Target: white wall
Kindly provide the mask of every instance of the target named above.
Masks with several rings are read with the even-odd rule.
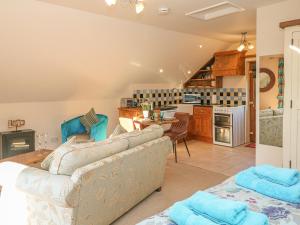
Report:
[[[260,8],[257,11],[257,69],[260,68],[259,61],[260,56],[276,55],[284,53],[284,32],[279,27],[279,23],[285,21],[296,19],[299,19],[300,0],[288,0],[283,2],[268,6]],[[282,148],[272,147],[274,146],[259,145],[259,125],[258,123],[257,130],[257,140],[258,142],[256,152],[256,163],[259,164],[264,163],[268,163],[273,164],[278,166],[282,166],[282,159],[283,155]],[[257,106],[257,119],[259,114],[259,107],[260,103],[258,97]],[[257,86],[259,86],[259,79],[257,79]],[[257,90],[257,96],[259,96],[259,90]]]
[[[257,55],[259,56],[274,55],[283,54],[284,50],[284,34],[282,29],[280,29],[279,24],[280,22],[292,20],[299,19],[299,15],[300,1],[298,0],[288,0],[276,4],[264,7],[258,8],[257,13]]]
[[[0,55],[0,71],[1,75],[0,90],[0,102],[51,101],[92,99],[120,97],[120,92],[130,84],[135,83],[178,83],[186,79],[187,70],[197,71],[216,51],[225,49],[229,44],[221,41],[167,30],[151,26],[105,16],[56,5],[33,0],[12,0],[0,2],[0,26],[1,30]],[[160,68],[164,69],[164,73],[159,73]],[[10,91],[13,83],[14,91]],[[203,48],[198,48],[201,43]]]
[[[34,129],[38,133],[48,133],[48,138],[49,148],[55,148],[60,144],[61,140],[60,124],[64,121],[88,112],[91,107],[94,107],[97,113],[108,115],[109,119],[108,133],[110,133],[116,125],[118,114],[117,108],[119,105],[119,100],[109,99],[103,99],[100,101],[96,100],[86,101],[66,101],[46,102],[6,103],[0,104],[1,113],[0,114],[0,130],[7,130],[7,120],[12,119],[26,119],[26,126],[20,129]]]
[[[196,71],[211,57],[214,52],[225,49],[229,44],[225,42],[167,30],[137,23],[118,19],[34,0],[10,0],[0,2],[0,26],[1,30],[0,53],[0,131],[7,130],[7,119],[26,119],[26,128],[31,128],[39,132],[47,132],[50,139],[55,140],[52,144],[57,145],[57,137],[60,137],[60,125],[63,120],[86,113],[93,106],[97,112],[109,115],[109,131],[116,125],[120,98],[130,95],[131,86],[152,84],[162,86],[171,84],[176,86],[186,79],[188,70]],[[163,75],[158,72],[159,68],[165,68]],[[203,45],[203,48],[199,49],[199,44]]]

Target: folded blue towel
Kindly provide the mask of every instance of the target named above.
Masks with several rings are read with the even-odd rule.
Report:
[[[234,225],[239,224],[246,218],[247,212],[247,205],[241,202],[222,199],[216,196],[206,192],[199,191],[192,196],[183,202],[187,205],[187,206],[198,214],[202,215],[218,223],[225,223]]]
[[[254,171],[254,167],[252,167],[239,173],[235,176],[235,180],[237,185],[253,190],[267,196],[277,199],[296,204],[300,204],[300,182],[292,186],[288,187],[271,182],[267,180],[261,178],[256,175]]]
[[[259,165],[261,166],[256,166],[254,170],[255,174],[261,178],[263,178],[271,182],[279,184],[286,186],[291,186],[297,184],[299,181],[299,173],[298,171],[294,169],[278,168],[274,167],[270,165]]]
[[[208,219],[204,217],[195,215],[193,211],[186,207],[183,203],[184,202],[178,202],[171,206],[169,210],[168,215],[172,221],[176,223],[178,225],[217,225],[217,224]]]
[[[193,211],[187,207],[185,206],[186,202],[176,202],[169,210],[168,215],[172,221],[176,223],[178,225],[228,225],[230,224],[222,223],[216,223],[203,216],[199,215],[195,215]],[[239,224],[237,225],[268,225],[269,223],[267,216],[263,214],[250,211],[248,211],[246,218]]]
[[[245,221],[240,224],[241,225],[269,225],[269,220],[267,216],[265,214],[253,212],[254,211],[248,211],[248,213]]]

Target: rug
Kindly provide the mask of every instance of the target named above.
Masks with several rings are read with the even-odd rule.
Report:
[[[245,147],[256,148],[256,143],[250,143],[246,145],[245,146]]]

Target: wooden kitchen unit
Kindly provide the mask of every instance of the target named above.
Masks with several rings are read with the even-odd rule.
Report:
[[[192,122],[191,126],[189,130],[192,134],[193,138],[202,141],[212,143],[213,141],[213,112],[212,107],[208,106],[196,106],[196,104],[193,108],[193,115]]]
[[[125,118],[132,119],[135,117],[138,117],[142,115],[142,109],[139,107],[133,108],[121,107],[123,108],[118,108],[119,112],[119,117]]]
[[[245,75],[245,59],[246,51],[238,52],[240,51],[234,50],[232,51],[227,51],[219,52],[215,53],[215,60],[212,71],[212,75],[216,77],[231,76],[236,76]]]

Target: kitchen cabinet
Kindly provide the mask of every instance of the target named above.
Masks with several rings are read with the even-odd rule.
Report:
[[[211,107],[194,106],[193,110],[192,129],[193,136],[195,139],[203,141],[212,143],[213,139],[213,118],[212,107]]]
[[[124,128],[129,132],[130,132],[136,129],[136,125],[134,124],[133,119],[142,115],[142,110],[140,107],[136,108],[132,108],[122,107],[118,109],[119,111],[119,122],[123,128]]]
[[[212,74],[214,77],[227,76],[232,76],[245,75],[245,57],[246,51],[238,52],[240,51],[234,50],[232,51],[227,51],[219,52],[215,53],[215,60],[212,69]]]
[[[140,107],[134,108],[121,107],[120,109],[119,107],[119,116],[120,118],[124,118],[133,119],[134,117],[138,117],[142,115],[142,109]]]

